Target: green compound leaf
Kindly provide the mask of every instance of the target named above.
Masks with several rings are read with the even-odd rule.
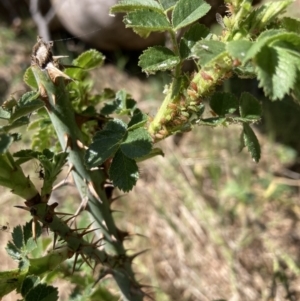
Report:
[[[38,301],[36,300],[43,301],[57,301],[58,299],[58,289],[51,286],[47,286],[46,284],[38,284],[27,293],[29,294],[26,295],[24,300],[27,301]]]
[[[25,116],[43,107],[44,106],[44,102],[38,99],[39,95],[37,92],[32,91],[24,94],[22,96],[18,102],[14,112],[11,116],[10,121],[11,122],[12,122],[23,116]]]
[[[180,61],[180,58],[174,54],[171,50],[165,47],[161,46],[154,46],[156,47],[151,47],[144,51],[142,55],[140,56],[139,61],[139,65],[143,70],[144,72],[149,73],[154,73],[157,71],[161,71],[173,69]]]
[[[103,63],[105,58],[103,54],[96,50],[92,49],[83,53],[78,57],[74,60],[73,59],[73,64],[78,67],[82,68],[86,70],[92,69],[96,67],[101,66]]]
[[[2,154],[6,152],[14,140],[12,136],[8,134],[3,133],[1,134],[0,135],[0,154]]]
[[[300,21],[299,19],[289,18],[291,17],[286,17],[281,20],[281,24],[287,31],[294,32],[298,34],[300,34]]]
[[[23,77],[24,82],[31,88],[34,90],[38,90],[38,85],[36,81],[35,77],[31,68],[30,66],[29,68],[27,68]]]
[[[188,58],[192,56],[192,49],[199,40],[205,38],[209,33],[209,29],[205,26],[201,24],[197,23],[195,23],[185,33],[181,39],[180,44],[180,54],[182,59],[184,59]]]
[[[262,112],[262,107],[260,103],[254,96],[247,92],[243,92],[240,98],[240,114],[242,118],[249,120],[258,120],[261,118]]]
[[[120,146],[121,151],[128,157],[132,159],[138,158],[146,155],[151,151],[152,145],[151,141],[152,141],[151,137],[146,129],[142,128],[138,128],[131,131],[129,131],[125,140]]]
[[[219,42],[221,41],[207,40],[203,40],[196,43],[192,50],[193,54],[194,55],[198,58],[199,62],[198,63],[199,65],[204,66],[211,62],[215,59],[219,57],[222,53],[225,53],[225,43]]]
[[[128,158],[125,154],[124,156],[123,152],[119,149],[113,159],[111,166],[109,170],[109,176],[113,183],[113,185],[126,192],[130,191],[136,183],[139,176],[138,167],[135,161],[135,160]]]
[[[151,32],[171,30],[172,27],[167,18],[164,14],[159,13],[155,11],[143,10],[139,10],[137,11],[131,12],[126,15],[124,19],[124,22],[127,28],[132,28],[134,32],[135,32],[143,38],[147,38]]]
[[[211,8],[209,4],[202,0],[179,0],[176,5],[173,12],[172,17],[172,21],[174,28],[176,31],[179,29],[187,26],[204,16],[210,9]]]
[[[116,119],[108,122],[103,130],[97,133],[94,137],[93,141],[89,147],[86,153],[85,158],[86,165],[90,168],[95,167],[101,165],[104,161],[113,156],[118,149],[120,145],[123,140],[126,133],[126,124],[120,120]]]
[[[233,114],[238,108],[238,100],[234,94],[221,92],[216,92],[216,94],[215,92],[210,100],[210,106],[214,112],[220,116],[224,116],[227,114]]]
[[[110,12],[113,13],[125,12],[130,12],[142,9],[146,9],[153,10],[163,13],[163,9],[160,4],[156,1],[152,0],[121,0],[115,5],[111,8]]]
[[[226,49],[231,56],[240,60],[241,61],[243,61],[248,51],[252,45],[252,43],[251,41],[243,40],[236,40],[238,41],[233,41],[229,42],[226,46]]]
[[[159,0],[159,1],[161,4],[164,10],[167,11],[175,6],[178,1],[179,0]]]
[[[259,143],[257,138],[251,127],[248,124],[244,123],[243,125],[242,140],[243,144],[247,147],[249,152],[251,155],[251,156],[255,162],[259,162],[260,157],[261,155],[261,151]]]
[[[278,47],[274,48],[269,47],[265,47],[256,55],[256,70],[257,76],[259,80],[259,86],[263,88],[266,95],[270,97],[272,100],[281,99],[291,90],[293,86],[296,79],[297,71],[297,66],[299,70],[299,63],[286,51]]]

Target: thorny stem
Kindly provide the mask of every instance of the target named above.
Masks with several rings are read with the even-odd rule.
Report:
[[[105,246],[105,250],[116,257],[113,261],[108,260],[106,264],[117,283],[122,293],[124,300],[139,301],[143,299],[143,294],[139,286],[135,280],[131,265],[131,260],[126,254],[123,244],[123,238],[121,232],[115,225],[110,208],[110,203],[106,195],[104,188],[106,177],[103,171],[99,170],[93,171],[87,170],[84,164],[84,150],[81,145],[83,141],[81,132],[76,123],[74,112],[65,85],[63,75],[53,64],[52,55],[49,44],[47,44],[38,39],[38,43],[34,49],[34,54],[38,54],[37,47],[44,49],[47,55],[44,57],[33,56],[32,69],[39,87],[39,91],[47,109],[50,118],[55,129],[62,148],[69,153],[68,160],[73,167],[72,171],[76,186],[80,193],[82,200],[87,200],[87,209],[93,217],[95,221],[95,227],[99,228],[104,236]],[[96,259],[97,262],[105,261],[103,255],[99,256],[94,255],[97,249],[89,244],[89,248],[83,247],[86,242],[78,240],[75,236],[75,240],[69,240],[69,236],[62,236],[61,225],[56,229],[52,229],[56,218],[54,214],[51,222],[46,224],[49,228],[59,235],[70,245],[74,244],[72,250],[81,254],[83,253],[89,259]],[[37,218],[42,221],[40,214],[36,214]],[[46,68],[40,68],[46,64]],[[44,60],[42,65],[41,60]]]

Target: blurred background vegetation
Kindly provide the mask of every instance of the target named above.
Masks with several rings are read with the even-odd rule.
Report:
[[[264,119],[255,128],[262,147],[262,160],[256,165],[245,151],[239,152],[239,125],[226,128],[214,128],[198,127],[191,132],[169,138],[159,144],[166,157],[158,157],[140,165],[141,178],[134,190],[116,201],[114,205],[116,219],[121,228],[133,234],[125,246],[133,252],[150,249],[136,260],[135,269],[141,282],[152,286],[153,298],[158,301],[267,300],[300,300],[300,162],[299,158],[300,146],[300,108],[289,98],[279,102],[271,102],[264,97],[255,81],[233,79],[223,84],[222,89],[238,94],[248,90],[261,100],[264,108]],[[13,11],[1,0],[0,5],[0,102],[13,95],[16,99],[28,89],[22,81],[23,74],[30,63],[31,50],[36,40],[37,28],[30,15],[27,2],[20,1]],[[108,58],[106,65],[92,73],[95,91],[107,88],[127,90],[139,103],[139,107],[150,115],[154,114],[163,98],[163,85],[168,82],[168,75],[159,75],[146,78],[136,66],[137,52],[120,50],[105,53]],[[7,255],[4,248],[10,237],[10,230],[16,225],[29,220],[29,216],[20,214],[13,206],[21,201],[13,198],[8,191],[0,187],[1,201],[0,225],[9,225],[9,229],[0,233],[1,270],[15,267],[15,263]],[[71,59],[90,46],[76,38],[55,42],[55,54],[70,55]],[[53,197],[72,213],[81,202],[71,187],[66,200],[66,191],[54,193]],[[32,179],[39,185],[37,167],[33,164],[28,164],[25,169]],[[60,300],[68,300],[69,285],[60,281]],[[71,38],[71,34],[61,29],[52,34],[53,40]],[[26,139],[14,147],[19,150],[30,145],[30,133],[24,129]],[[288,13],[295,15],[299,12],[299,0]],[[12,294],[2,300],[18,300],[16,295]]]

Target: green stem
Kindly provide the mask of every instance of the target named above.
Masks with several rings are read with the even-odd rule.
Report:
[[[106,178],[104,172],[100,170],[94,171],[87,170],[84,164],[84,150],[80,145],[83,141],[81,132],[76,123],[74,112],[65,86],[63,78],[58,78],[55,84],[52,82],[47,72],[40,69],[37,65],[33,65],[32,69],[40,89],[46,91],[47,97],[45,103],[50,118],[55,129],[62,148],[69,152],[68,160],[73,168],[73,175],[75,183],[83,201],[87,199],[87,209],[93,217],[96,223],[95,225],[103,234],[105,238],[105,247],[106,251],[114,254],[118,257],[126,257],[126,252],[123,245],[123,239],[119,234],[120,232],[115,225],[110,208],[110,204],[105,193],[104,186]],[[122,292],[124,300],[142,300],[142,295],[137,290],[133,290],[133,286],[137,286],[136,285],[130,259],[123,261],[122,266],[114,264],[111,268],[112,273]],[[56,233],[61,235],[59,228]]]
[[[29,178],[29,177],[25,175],[21,167],[17,164],[15,162],[12,156],[9,152],[5,152],[7,153],[0,154],[0,185],[11,189],[11,192],[19,196],[28,201],[29,201],[40,196],[36,188]]]

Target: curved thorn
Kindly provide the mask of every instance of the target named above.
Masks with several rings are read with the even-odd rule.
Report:
[[[30,208],[24,206],[20,206],[16,205],[17,206],[13,206],[19,209],[24,209],[22,210],[30,211]]]

